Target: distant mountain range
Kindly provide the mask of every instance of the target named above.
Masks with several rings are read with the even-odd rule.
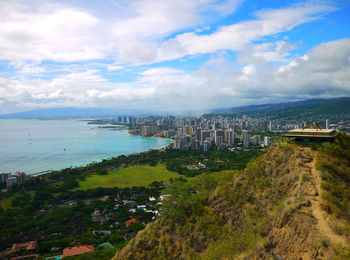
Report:
[[[304,116],[338,114],[350,115],[350,97],[340,97],[342,98],[326,99],[312,99],[303,101],[284,103],[275,104],[253,105],[236,107],[210,110],[205,116],[218,114],[223,115],[246,115],[256,117],[284,118],[288,118]],[[124,115],[139,115],[162,114],[165,112],[153,112],[134,109],[114,109],[92,108],[74,108],[59,108],[41,109],[15,113],[0,115],[0,118],[41,118],[45,119],[50,118],[77,118],[100,117],[106,117]],[[198,111],[191,111],[195,114],[201,113]],[[181,114],[191,114],[190,112],[184,112]]]
[[[51,108],[49,109],[43,109],[33,110],[22,112],[7,114],[0,115],[0,118],[41,118],[45,119],[50,118],[77,118],[98,117],[103,117],[125,115],[137,115],[148,114],[150,113],[141,110],[125,109],[113,109],[91,108]]]
[[[204,116],[216,114],[225,115],[233,114],[231,115],[246,115],[256,117],[263,117],[267,116],[271,118],[289,118],[298,117],[306,115],[310,116],[325,115],[330,115],[339,114],[350,115],[350,97],[340,97],[342,98],[326,99],[313,99],[302,101],[274,104],[254,105],[220,109],[215,109],[209,112],[211,113]]]

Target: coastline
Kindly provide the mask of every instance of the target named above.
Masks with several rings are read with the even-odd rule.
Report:
[[[152,150],[160,150],[168,148],[168,147],[174,143],[174,140],[170,138],[157,137],[157,136],[146,137],[139,135],[134,135],[130,133],[128,129],[121,129],[118,131],[126,131],[128,135],[137,136],[146,138],[150,138],[165,139],[172,142],[170,144],[163,146],[160,148],[153,148],[143,152],[146,152]],[[55,170],[47,170],[35,173],[29,174],[27,174],[27,177],[37,177],[44,176],[50,174],[54,172],[58,172],[63,170],[67,168],[61,168],[63,169]],[[121,155],[109,157],[109,158],[102,159],[99,161],[93,161],[84,165],[76,166],[72,168],[81,168],[88,167],[90,164],[95,163],[99,163],[103,161],[104,160],[112,159],[113,158],[124,155],[125,156],[132,155],[130,154],[121,154]],[[133,153],[131,154],[136,154],[137,152]]]
[[[129,128],[127,131],[128,135],[137,136],[143,137],[146,138],[152,138],[163,139],[171,141],[171,145],[172,144],[176,141],[175,140],[167,137],[151,136],[146,136],[131,134]],[[169,146],[167,145],[165,146],[163,147],[165,147]]]
[[[166,140],[146,139],[135,136],[131,138],[126,127],[117,131],[113,129],[93,127],[80,120],[42,120],[37,120],[17,119],[10,122],[6,120],[1,120],[1,140],[4,145],[0,149],[0,154],[2,154],[0,172],[24,172],[29,176],[40,176],[59,171],[72,167],[74,168],[85,167],[91,164],[118,157],[122,155],[126,156],[152,150],[159,150],[164,149],[174,142],[170,139]]]

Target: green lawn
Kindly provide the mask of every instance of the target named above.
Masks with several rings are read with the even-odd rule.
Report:
[[[11,204],[12,200],[14,199],[15,195],[12,196],[8,198],[4,198],[0,199],[0,207],[5,210],[10,209],[8,208],[13,208],[13,206]],[[27,192],[29,193],[31,197],[33,197],[35,193],[35,191],[31,191]]]
[[[2,198],[0,201],[0,207],[5,210],[6,210],[12,207],[11,204],[11,200],[12,202],[13,197],[8,197],[10,198]]]
[[[167,170],[164,164],[158,164],[157,166],[141,165],[135,166],[112,172],[106,175],[100,175],[94,174],[84,180],[79,182],[80,187],[76,189],[84,190],[93,189],[98,187],[109,188],[113,187],[117,187],[124,188],[122,187],[143,186],[147,186],[151,183],[155,181],[162,181],[167,182],[171,178],[175,178],[179,177],[179,174],[172,172]]]

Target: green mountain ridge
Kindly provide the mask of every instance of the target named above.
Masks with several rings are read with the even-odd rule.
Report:
[[[350,115],[350,97],[340,97],[342,98],[328,99],[314,99],[303,101],[275,104],[271,104],[252,106],[248,106],[225,109],[220,109],[214,110],[210,113],[203,116],[208,117],[214,115],[228,115],[239,116],[244,114],[249,116],[256,117],[270,117],[271,119],[280,118],[294,118],[304,116],[309,116],[330,115],[339,114]]]
[[[309,148],[286,143],[275,144],[263,155],[251,161],[244,171],[226,171],[199,175],[192,181],[175,183],[167,191],[172,199],[164,203],[162,217],[155,222],[150,224],[123,248],[113,259],[348,259],[350,255],[350,197],[350,137],[341,133],[336,143],[323,145],[316,151]]]

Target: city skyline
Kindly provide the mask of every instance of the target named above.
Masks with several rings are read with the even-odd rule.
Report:
[[[92,1],[39,1],[29,4],[19,0],[10,2],[0,1],[0,113],[10,113],[40,108],[63,107],[92,107],[161,110],[168,111],[195,110],[282,102],[315,98],[327,98],[343,96],[350,96],[350,42],[349,1],[298,1],[266,3],[262,4],[258,1],[229,0],[225,1],[204,0],[188,1],[121,1],[107,1],[97,4]]]

